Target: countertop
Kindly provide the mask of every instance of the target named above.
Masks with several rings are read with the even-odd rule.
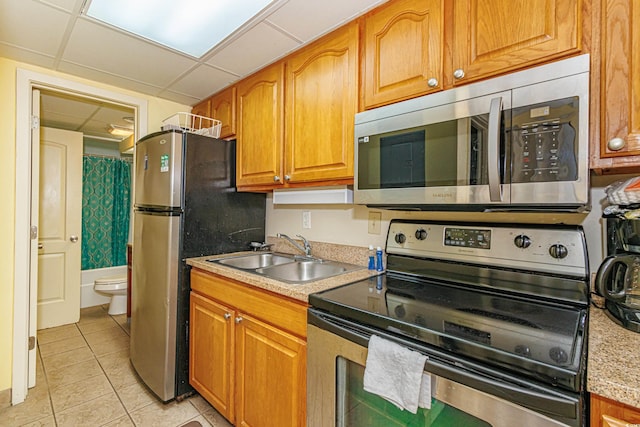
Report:
[[[310,242],[313,249],[312,254],[316,257],[324,259],[357,265],[363,268],[336,276],[303,284],[290,284],[234,268],[210,262],[206,260],[244,254],[252,254],[256,252],[239,252],[231,254],[225,254],[186,259],[187,264],[205,271],[214,273],[252,285],[256,287],[282,295],[307,303],[309,294],[329,289],[345,284],[365,279],[381,273],[375,271],[371,271],[366,268],[369,254],[367,248],[318,242]],[[296,254],[295,249],[284,239],[268,237],[267,242],[271,244],[273,252]]]
[[[598,395],[635,407],[640,408],[640,333],[630,331],[617,324],[607,316],[604,310],[592,306],[590,310],[587,378],[587,390]]]

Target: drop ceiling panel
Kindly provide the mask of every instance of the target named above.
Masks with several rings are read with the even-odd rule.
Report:
[[[271,22],[283,29],[304,42],[307,42],[324,34],[379,4],[383,4],[385,0],[329,0],[319,1],[297,0],[289,0],[285,5],[268,17],[267,21]]]
[[[16,61],[34,65],[49,69],[53,68],[55,64],[55,57],[42,54],[30,51],[23,48],[8,45],[4,43],[0,42],[0,56],[2,56]]]
[[[77,8],[79,9],[84,1],[85,0],[39,0],[41,3],[50,4],[65,10],[71,12]]]
[[[123,76],[106,73],[100,70],[91,68],[68,62],[61,62],[58,67],[58,70],[69,74],[79,76],[91,80],[114,86],[120,88],[126,89],[153,96],[157,96],[161,92],[162,88],[155,86],[149,85],[141,81],[130,80]]]
[[[97,101],[75,97],[49,93],[43,91],[41,94],[41,111],[50,112],[58,112],[63,111],[66,116],[89,117],[94,114],[100,106],[100,103]]]
[[[9,44],[54,57],[57,54],[69,21],[70,15],[48,6],[29,0],[19,1],[2,1],[0,12],[0,40]]]
[[[75,25],[64,53],[63,57],[65,61],[104,71],[116,75],[126,76],[130,79],[156,86],[164,87],[188,69],[196,64],[196,61],[150,43],[96,23],[87,19],[80,19]]]
[[[175,83],[171,87],[174,92],[181,93],[197,99],[203,99],[221,89],[227,86],[238,79],[238,76],[206,65],[201,65],[183,77]]]
[[[301,46],[298,41],[286,35],[269,25],[260,23],[227,46],[212,56],[206,63],[218,66],[239,75],[247,75],[257,70]]]

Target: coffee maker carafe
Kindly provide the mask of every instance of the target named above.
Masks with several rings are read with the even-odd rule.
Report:
[[[640,219],[607,218],[608,255],[598,269],[595,285],[597,293],[605,298],[607,314],[615,321],[626,328],[640,333]]]

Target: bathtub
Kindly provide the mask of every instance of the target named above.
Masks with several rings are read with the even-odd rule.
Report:
[[[110,303],[110,297],[98,293],[94,291],[93,286],[96,279],[101,277],[118,275],[127,276],[127,265],[119,266],[81,271],[81,308],[90,307]]]

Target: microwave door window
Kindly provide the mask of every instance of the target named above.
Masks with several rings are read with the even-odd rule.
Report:
[[[425,186],[425,129],[408,133],[404,133],[380,138],[380,188],[421,187]]]

